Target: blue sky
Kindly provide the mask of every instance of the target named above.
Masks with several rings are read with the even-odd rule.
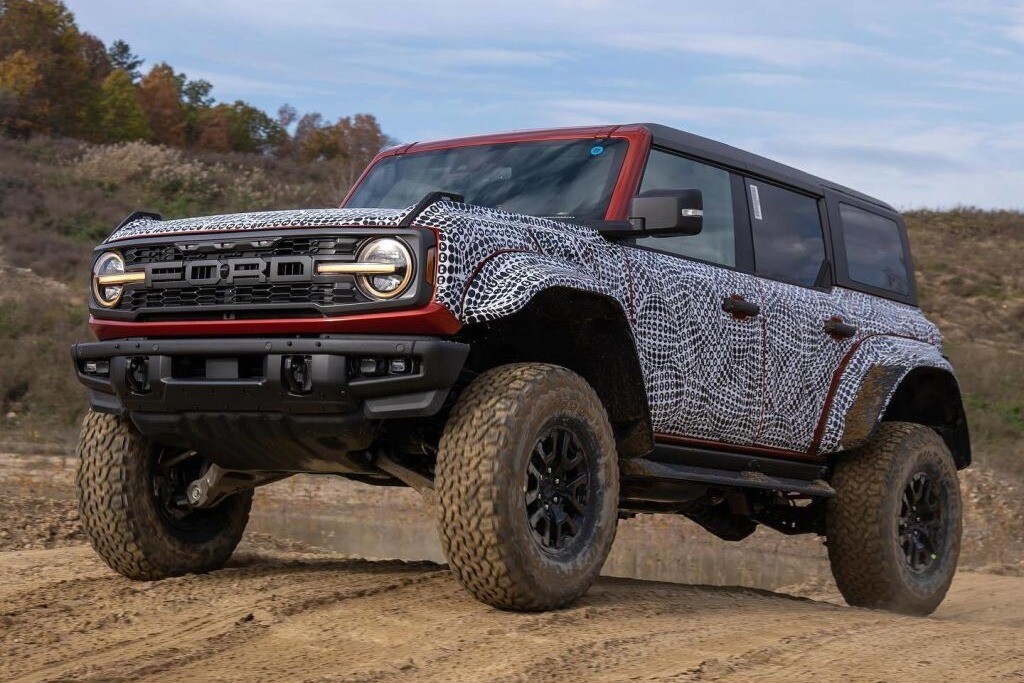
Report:
[[[190,76],[211,80],[217,100],[245,99],[273,113],[282,102],[333,118],[362,111],[376,115],[387,133],[404,142],[510,129],[650,120],[671,125],[748,149],[873,194],[900,207],[971,205],[1024,209],[1024,0],[861,0],[857,2],[683,2],[668,0],[535,0],[493,1],[185,0],[125,3],[121,0],[68,0],[80,26],[107,41],[124,37],[150,64],[165,60]]]

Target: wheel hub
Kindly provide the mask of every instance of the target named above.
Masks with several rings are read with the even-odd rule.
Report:
[[[544,431],[531,452],[527,470],[527,481],[524,488],[527,515],[533,538],[543,550],[550,552],[560,551],[579,534],[591,511],[590,478],[587,462],[587,455],[580,440],[568,426],[556,425]]]
[[[158,455],[153,475],[153,493],[157,501],[159,511],[168,524],[183,531],[190,531],[195,529],[202,517],[188,505],[188,485],[201,474],[205,465],[204,459],[196,452],[187,450],[175,452],[165,450]]]
[[[918,472],[910,480],[905,487],[902,498],[898,534],[905,561],[914,572],[924,572],[934,564],[942,547],[944,539],[944,524],[942,504],[937,485],[926,472]]]

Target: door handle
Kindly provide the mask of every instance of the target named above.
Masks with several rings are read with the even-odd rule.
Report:
[[[837,340],[845,339],[853,337],[856,333],[858,328],[845,322],[839,317],[833,317],[826,321],[824,325],[824,331],[830,336]]]
[[[735,294],[723,299],[722,310],[732,315],[735,320],[743,320],[750,317],[754,317],[758,315],[760,311],[759,305],[753,302],[745,300],[741,295]]]

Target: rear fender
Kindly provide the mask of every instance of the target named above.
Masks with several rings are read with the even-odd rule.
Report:
[[[959,386],[952,367],[935,345],[916,340],[893,336],[877,335],[864,340],[846,366],[830,409],[818,452],[825,453],[854,449],[869,440],[880,422],[898,420],[923,424],[936,430],[947,443],[959,467],[966,467],[971,461],[969,439]]]

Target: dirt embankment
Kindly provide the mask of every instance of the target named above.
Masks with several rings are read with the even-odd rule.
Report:
[[[131,582],[109,571],[82,540],[68,486],[74,469],[60,458],[0,459],[0,528],[9,533],[0,543],[0,681],[256,681],[549,681],[702,680],[769,681],[1024,680],[1024,580],[1015,561],[959,574],[948,599],[933,618],[921,619],[845,607],[829,580],[811,580],[776,591],[602,578],[584,600],[569,609],[543,614],[497,612],[474,601],[461,590],[445,566],[428,562],[370,561],[353,558],[250,532],[228,567],[214,573],[155,582]],[[324,511],[333,505],[341,514],[380,516],[381,504],[397,509],[396,523],[417,513],[407,492],[329,486],[306,477],[260,491],[271,511],[281,508]],[[968,566],[982,567],[986,547],[1016,548],[1020,517],[996,483],[980,474],[968,480]],[[624,522],[618,542],[692,543],[696,552],[705,537],[658,517]],[[757,534],[746,548],[768,563],[784,552],[821,552],[812,540]]]

